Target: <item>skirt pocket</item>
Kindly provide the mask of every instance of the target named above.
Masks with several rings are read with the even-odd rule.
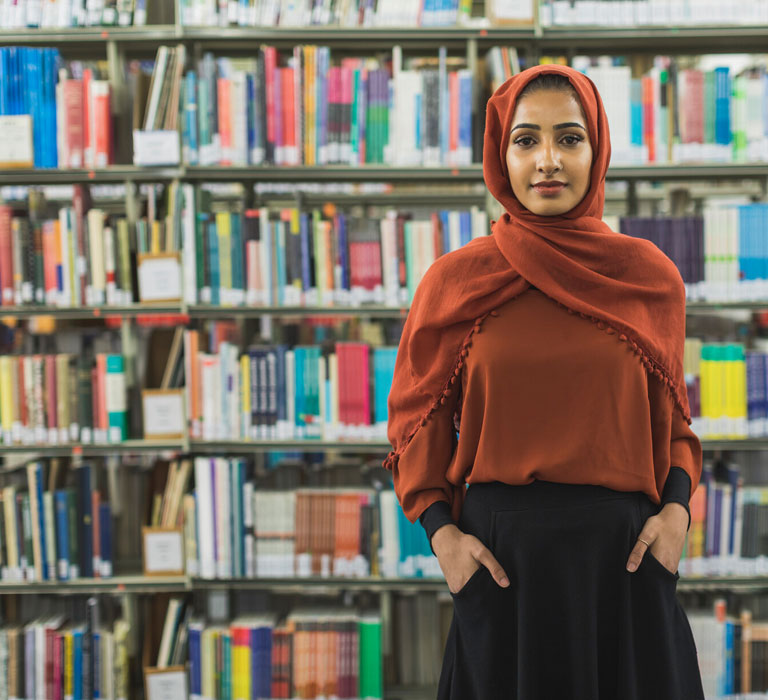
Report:
[[[470,592],[482,575],[484,569],[487,573],[487,569],[484,565],[480,564],[479,568],[474,572],[459,590],[455,593],[449,591],[454,598],[456,598],[465,595]]]

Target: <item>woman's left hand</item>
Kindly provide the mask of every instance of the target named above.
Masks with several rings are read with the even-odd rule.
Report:
[[[688,514],[683,505],[675,502],[666,504],[658,514],[647,519],[630,554],[626,568],[631,572],[636,570],[642,560],[646,550],[650,548],[652,554],[671,574],[676,572],[681,558],[687,532],[688,520]],[[651,547],[640,541],[645,540]]]

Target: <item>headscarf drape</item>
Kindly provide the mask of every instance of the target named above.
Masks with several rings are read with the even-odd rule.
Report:
[[[533,285],[568,310],[593,323],[599,329],[613,328],[617,342],[627,343],[639,362],[669,390],[661,393],[691,423],[683,366],[685,331],[685,286],[676,265],[652,242],[617,233],[602,221],[605,182],[611,151],[607,114],[595,85],[587,76],[569,67],[558,65],[535,66],[510,78],[497,89],[487,103],[483,155],[483,173],[486,186],[505,209],[503,216],[492,224],[492,235],[474,239],[458,250],[442,255],[430,266],[416,289],[400,340],[388,402],[388,438],[393,448],[382,465],[391,470],[404,449],[438,406],[445,403],[454,391],[474,332],[479,332],[483,319],[497,307]],[[528,82],[545,72],[566,75],[581,101],[593,151],[590,186],[581,203],[560,216],[539,216],[524,207],[513,194],[505,161],[517,97]]]

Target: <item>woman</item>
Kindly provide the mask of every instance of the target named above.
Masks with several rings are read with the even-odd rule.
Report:
[[[439,683],[438,700],[700,700],[703,694],[695,644],[687,617],[676,597],[677,569],[690,519],[688,502],[701,477],[702,447],[692,430],[683,367],[686,292],[677,268],[653,243],[616,233],[602,222],[605,177],[610,158],[609,123],[593,81],[569,67],[549,65],[530,68],[502,84],[487,104],[483,170],[487,186],[506,211],[491,233],[437,259],[419,284],[401,337],[389,401],[388,435],[393,448],[383,465],[392,471],[396,493],[407,517],[424,525],[453,597],[454,610]]]

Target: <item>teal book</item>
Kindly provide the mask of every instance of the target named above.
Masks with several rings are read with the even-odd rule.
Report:
[[[109,442],[120,442],[127,439],[127,429],[128,423],[127,414],[124,357],[118,354],[107,354],[106,359],[106,403],[109,431]]]

